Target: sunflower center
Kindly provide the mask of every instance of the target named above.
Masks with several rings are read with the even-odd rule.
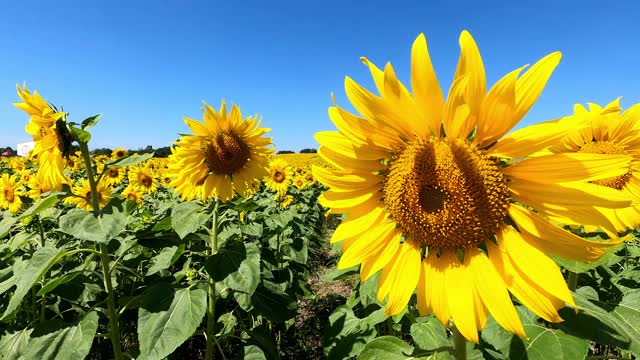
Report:
[[[384,202],[390,214],[410,241],[415,241],[421,245],[445,250],[474,246],[487,240],[504,224],[509,204],[509,190],[496,162],[474,146],[462,140],[453,141],[430,139],[429,141],[417,140],[409,143],[405,149],[393,158],[384,181]]]
[[[137,199],[137,197],[135,193],[131,192],[127,194],[127,199],[132,201],[136,201]]]
[[[110,168],[108,172],[108,176],[112,178],[117,178],[119,175],[119,170],[116,168]]]
[[[221,132],[209,140],[204,149],[207,164],[210,171],[216,174],[224,174],[231,175],[243,168],[248,161],[250,154],[250,149],[245,142],[232,132]]]
[[[144,174],[140,176],[140,182],[145,188],[149,188],[151,187],[153,183],[153,179],[149,176]]]
[[[273,175],[273,180],[278,183],[282,183],[285,179],[286,177],[284,173],[279,171],[275,171]]]
[[[601,154],[622,154],[626,155],[627,151],[621,146],[615,143],[608,141],[592,141],[592,142],[582,145],[578,151],[579,152]],[[615,189],[620,190],[628,183],[632,176],[630,169],[628,172],[622,175],[614,177],[591,181],[595,184]]]
[[[12,203],[14,202],[15,198],[14,192],[8,189],[5,189],[3,193],[4,197],[5,198],[7,202]]]

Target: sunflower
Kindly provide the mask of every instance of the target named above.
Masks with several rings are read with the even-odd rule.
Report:
[[[117,167],[108,167],[106,171],[104,172],[103,177],[103,181],[106,181],[107,185],[116,186],[122,183],[126,175],[126,168],[122,167]]]
[[[126,199],[134,202],[138,204],[138,205],[142,205],[144,202],[143,195],[144,197],[144,193],[139,187],[131,186],[133,185],[129,185],[121,192],[122,196]]]
[[[283,196],[287,192],[288,188],[291,184],[293,179],[293,171],[286,161],[278,158],[271,160],[269,167],[269,174],[264,178],[266,187],[271,191],[276,192],[279,196]]]
[[[550,322],[563,321],[556,310],[575,303],[559,269],[548,253],[579,261],[593,261],[619,239],[597,242],[581,238],[552,224],[545,215],[549,208],[564,208],[578,224],[590,219],[586,210],[594,204],[611,207],[627,207],[631,202],[611,191],[595,192],[580,181],[605,179],[624,174],[630,163],[629,156],[585,153],[551,155],[522,160],[558,139],[562,125],[554,122],[531,126],[505,136],[528,111],[538,98],[561,57],[558,52],[547,55],[520,76],[524,66],[504,76],[487,93],[484,67],[476,43],[467,31],[460,35],[461,56],[446,102],[431,63],[424,34],[413,43],[411,81],[413,94],[398,80],[390,63],[382,71],[364,57],[380,95],[372,93],[347,77],[345,83],[346,95],[362,117],[350,113],[336,105],[328,110],[338,132],[318,132],[315,137],[320,144],[318,154],[333,168],[313,167],[313,177],[330,188],[318,200],[333,213],[348,215],[332,236],[332,243],[343,241],[341,258],[337,267],[344,269],[359,264],[362,282],[380,270],[377,295],[387,315],[400,314],[416,290],[418,310],[423,316],[432,312],[447,327],[450,320],[468,340],[478,343],[478,333],[486,324],[489,312],[502,327],[523,337],[524,329],[511,300],[510,293],[539,316]]]
[[[120,159],[125,157],[128,156],[128,152],[126,149],[122,148],[117,148],[113,150],[111,156],[112,159]]]
[[[64,199],[66,203],[74,205],[78,208],[88,211],[94,211],[91,202],[91,188],[88,179],[82,179],[80,184],[73,187],[72,191],[76,196],[71,196]],[[100,208],[103,208],[110,201],[111,195],[109,188],[103,182],[97,183],[97,195]]]
[[[252,179],[262,177],[266,172],[268,157],[274,150],[271,139],[262,136],[271,129],[261,127],[261,121],[254,117],[243,118],[239,108],[233,104],[228,115],[224,100],[218,113],[205,102],[203,110],[204,123],[188,118],[184,119],[194,135],[184,135],[176,143],[169,158],[168,173],[173,179],[171,184],[184,200],[188,200],[198,197],[204,199],[215,198],[221,201],[227,201],[233,198],[235,192],[246,195],[248,185]]]
[[[42,194],[46,193],[52,190],[42,179],[42,174],[36,173],[30,177],[28,184],[29,191],[28,192],[28,196],[33,199],[36,200],[40,198]]]
[[[564,137],[556,144],[538,153],[540,155],[551,153],[580,153],[628,155],[632,157],[632,162],[624,174],[608,178],[590,181],[593,186],[600,186],[619,191],[634,201],[634,205],[624,208],[613,209],[596,206],[591,210],[595,213],[599,213],[613,224],[613,228],[607,230],[620,232],[640,226],[640,104],[634,105],[621,114],[620,99],[618,98],[604,107],[589,102],[589,110],[579,104],[574,105],[574,114],[560,120],[570,129],[564,132]],[[553,219],[562,223],[570,223],[560,214]],[[592,224],[582,223],[588,228],[593,228]]]
[[[295,176],[293,180],[293,185],[300,190],[302,190],[307,187],[308,184],[306,179],[302,176]]]
[[[129,169],[128,177],[129,179],[129,184],[139,188],[143,191],[147,193],[153,193],[157,191],[157,181],[154,175],[152,170],[147,168],[143,166],[136,166]]]
[[[290,206],[294,201],[294,197],[291,195],[285,195],[279,205],[280,205],[281,208],[286,208]]]
[[[311,171],[310,170],[307,174],[306,172],[305,179],[306,181],[309,186],[313,185],[315,183],[315,179]]]
[[[29,169],[25,169],[21,171],[20,172],[20,179],[23,184],[28,184],[30,179],[32,175],[31,171]]]
[[[18,182],[18,178],[14,175],[8,176],[10,174],[4,173],[0,179],[0,207],[7,209],[13,214],[17,213],[21,209],[23,204],[21,197],[26,194],[22,191]]]
[[[35,146],[30,156],[37,157],[38,165],[38,172],[43,174],[43,180],[52,188],[59,189],[63,183],[67,182],[64,172],[64,162],[63,157],[66,156],[70,148],[71,142],[65,122],[66,113],[57,111],[47,104],[45,100],[39,95],[37,91],[31,94],[25,84],[24,89],[17,85],[18,96],[24,101],[21,103],[16,103],[13,105],[24,111],[31,116],[29,122],[25,128],[26,132],[32,135]]]

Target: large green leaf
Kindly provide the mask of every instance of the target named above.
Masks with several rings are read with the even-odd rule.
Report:
[[[50,246],[46,246],[37,250],[29,260],[20,265],[24,267],[24,271],[15,271],[13,276],[16,289],[7,306],[0,320],[5,320],[11,316],[17,310],[23,299],[36,282],[40,280],[49,269],[63,254],[63,250]]]
[[[0,221],[0,238],[2,238],[8,234],[13,226],[17,221],[17,217],[6,217]]]
[[[400,360],[415,359],[412,355],[414,348],[398,338],[391,336],[382,336],[368,342],[357,358],[359,360],[376,360],[380,359],[391,360]]]
[[[297,314],[297,302],[295,298],[282,291],[267,287],[261,284],[256,289],[251,297],[251,301],[256,311],[274,322],[283,322],[292,318]]]
[[[160,271],[168,268],[173,262],[174,257],[178,248],[176,245],[171,247],[163,248],[160,253],[151,259],[151,265],[147,271],[146,276],[152,275]]]
[[[21,355],[25,352],[30,335],[34,329],[25,329],[17,332],[5,334],[0,340],[0,359],[9,360],[15,360],[19,359]]]
[[[176,291],[168,284],[161,283],[148,289],[145,293],[138,315],[138,338],[140,345],[140,355],[137,359],[163,359],[173,352],[176,348],[192,336],[201,322],[206,312],[207,296],[206,291],[201,289],[180,289]]]
[[[248,345],[244,347],[243,353],[239,358],[239,359],[248,360],[265,360],[267,359],[263,351],[258,346],[254,345]]]
[[[209,257],[204,268],[216,282],[221,282],[230,289],[248,294],[253,294],[257,287],[260,279],[260,251],[255,243],[245,243],[238,241],[231,241],[217,253]]]
[[[149,154],[137,155],[132,155],[127,157],[115,160],[108,161],[106,164],[108,166],[113,167],[117,166],[122,167],[130,166],[139,164],[152,158],[153,157],[153,153]]]
[[[87,314],[77,325],[69,327],[52,326],[52,323],[41,323],[32,333],[26,350],[21,358],[25,360],[29,359],[48,360],[46,359],[67,360],[82,360],[89,354],[98,325],[98,315],[95,311]]]
[[[76,208],[71,210],[66,214],[60,217],[59,228],[63,232],[73,236],[78,239],[83,240],[101,243],[107,243],[121,233],[125,229],[127,221],[125,213],[122,211],[114,208],[114,211],[110,213],[104,213],[97,217],[93,213]]]
[[[56,205],[60,201],[62,197],[56,194],[52,194],[45,198],[39,200],[35,203],[18,217],[18,220],[20,220],[37,214]]]
[[[202,206],[194,202],[182,202],[173,207],[171,211],[171,223],[173,228],[179,236],[182,239],[188,235],[195,232],[206,222],[209,217],[208,215],[201,212],[205,209]]]
[[[419,322],[413,323],[410,329],[411,336],[418,349],[425,350],[431,350],[445,346],[451,346],[451,342],[447,337],[446,330],[438,320],[433,316],[429,316],[424,318],[419,318]]]
[[[329,359],[343,359],[356,356],[361,352],[365,345],[376,337],[377,333],[375,327],[365,320],[357,317],[349,306],[344,305],[337,308],[329,317],[329,323],[325,330],[323,341],[324,347],[324,355]]]
[[[560,265],[575,273],[580,273],[588,271],[604,264],[607,264],[612,258],[616,257],[615,253],[621,249],[625,244],[621,244],[614,247],[609,248],[604,255],[601,256],[598,260],[588,263],[571,260],[563,259],[555,256],[555,261]]]

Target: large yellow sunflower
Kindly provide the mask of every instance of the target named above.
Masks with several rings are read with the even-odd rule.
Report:
[[[294,172],[290,165],[285,160],[278,158],[274,158],[269,164],[269,173],[264,177],[266,187],[271,191],[276,192],[279,196],[283,196],[287,191],[293,180]]]
[[[352,114],[337,106],[329,108],[329,115],[339,131],[316,133],[316,139],[321,145],[318,152],[333,168],[313,167],[313,177],[330,188],[318,200],[332,212],[348,215],[332,236],[331,242],[343,241],[343,251],[338,266],[344,268],[359,265],[363,282],[379,271],[378,300],[386,303],[386,315],[399,314],[416,290],[419,312],[424,315],[432,312],[447,327],[450,320],[469,341],[478,342],[478,331],[484,327],[489,313],[507,330],[524,337],[524,330],[511,299],[510,294],[541,317],[552,322],[563,321],[556,310],[575,303],[558,267],[548,254],[580,261],[593,261],[618,240],[596,242],[583,239],[552,224],[546,217],[547,208],[566,208],[579,224],[590,216],[585,210],[593,204],[611,207],[629,206],[630,201],[612,191],[590,192],[583,180],[597,180],[623,175],[630,164],[630,157],[587,153],[551,155],[522,160],[528,155],[544,148],[559,138],[558,123],[536,125],[506,135],[534,104],[561,58],[558,52],[545,56],[520,76],[524,66],[501,78],[487,93],[484,66],[475,42],[466,30],[460,36],[461,55],[446,102],[430,60],[424,35],[417,36],[412,49],[411,94],[397,78],[390,63],[382,71],[364,57],[380,95],[373,94],[347,77],[345,83],[347,97],[362,117]]]
[[[16,103],[13,105],[24,111],[31,116],[29,122],[25,128],[26,132],[32,135],[35,146],[32,151],[31,156],[37,157],[38,165],[38,173],[42,174],[42,179],[50,187],[54,189],[59,189],[63,183],[67,182],[64,172],[64,161],[63,157],[65,153],[69,149],[70,143],[64,119],[66,115],[64,112],[58,112],[54,109],[39,95],[37,91],[31,94],[25,84],[23,89],[17,84],[17,90],[19,97],[24,101],[21,103]]]
[[[574,105],[574,115],[561,119],[568,127],[564,139],[539,154],[552,153],[565,153],[623,154],[631,156],[633,160],[625,173],[621,175],[609,178],[590,181],[595,186],[602,186],[619,191],[635,201],[633,205],[625,208],[614,209],[598,207],[594,207],[592,211],[600,213],[614,225],[612,231],[622,232],[628,229],[634,229],[640,226],[640,104],[636,104],[622,113],[618,98],[603,108],[597,104],[589,103],[589,110],[579,104]],[[568,223],[561,213],[553,218],[560,222]]]
[[[224,100],[218,113],[206,103],[203,110],[204,123],[188,118],[184,119],[194,135],[184,135],[176,142],[169,159],[167,172],[173,179],[171,184],[183,199],[192,199],[197,197],[202,199],[215,198],[221,201],[229,201],[237,192],[244,196],[252,179],[262,177],[266,172],[268,157],[274,150],[271,146],[271,138],[263,137],[270,129],[261,127],[261,121],[254,117],[243,118],[239,108],[234,104],[228,114]]]

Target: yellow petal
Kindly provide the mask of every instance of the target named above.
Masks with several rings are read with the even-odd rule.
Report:
[[[386,246],[388,242],[393,240],[397,232],[395,228],[395,223],[388,222],[379,224],[375,227],[364,233],[355,240],[346,250],[342,255],[339,261],[338,266],[339,269],[345,269],[360,264],[365,259],[380,251]]]
[[[446,251],[442,257],[447,264],[444,277],[447,299],[452,318],[456,327],[465,338],[475,343],[479,343],[478,332],[473,295],[473,287],[471,281],[471,274],[466,273],[467,268],[461,264],[459,260],[453,251]]]
[[[385,267],[391,260],[396,253],[400,245],[402,237],[402,233],[398,232],[395,237],[391,238],[385,246],[378,252],[363,260],[360,270],[361,281],[364,282],[377,272]]]
[[[427,265],[425,260],[422,260],[420,268],[420,276],[418,281],[416,295],[417,293],[417,304],[419,313],[422,317],[428,315],[432,312],[431,301],[430,285],[427,283],[431,281],[430,275],[427,275]]]
[[[373,186],[374,185],[382,180],[382,177],[372,174],[350,174],[343,171],[330,169],[313,165],[312,170],[313,175],[316,180],[329,187],[341,190],[354,191]]]
[[[455,75],[454,76],[454,82],[464,76],[469,76],[469,82],[464,96],[467,100],[470,112],[474,115],[478,115],[481,104],[486,92],[486,77],[483,62],[477,46],[473,38],[469,32],[465,30],[460,35],[459,41],[461,52]]]
[[[184,117],[185,122],[191,130],[196,136],[201,136],[205,137],[210,135],[210,133],[207,127],[202,123],[196,120]]]
[[[364,204],[368,204],[372,208],[377,205],[378,202],[381,198],[381,193],[377,192],[376,189],[362,189],[364,190],[342,192],[338,192],[333,190],[329,190],[320,195],[318,199],[318,202],[325,207],[330,208],[339,213],[349,212],[349,209]]]
[[[388,294],[388,298],[385,310],[385,315],[390,316],[399,314],[406,306],[416,287],[419,277],[419,272],[421,261],[421,253],[419,247],[410,242],[404,242],[401,246],[397,256],[398,258],[391,269],[392,285]]]
[[[447,138],[466,138],[469,134],[475,125],[474,120],[475,118],[465,98],[468,85],[470,80],[470,76],[464,75],[456,79],[451,87],[445,107],[443,125]]]
[[[447,299],[444,274],[448,266],[447,262],[442,257],[438,257],[434,254],[430,253],[428,257],[425,259],[427,279],[431,279],[428,283],[431,289],[426,292],[430,294],[431,302],[435,316],[445,327],[449,327],[449,318],[452,317]]]
[[[409,125],[411,132],[421,138],[427,138],[430,133],[429,125],[425,122],[419,114],[412,97],[410,93],[398,79],[390,63],[385,66],[384,75],[384,79],[385,93],[384,98],[389,103],[390,107],[396,118],[401,119]]]
[[[324,132],[317,132],[314,137],[321,145],[330,148],[334,151],[344,155],[345,156],[361,160],[375,160],[388,158],[389,156],[387,152],[367,146],[359,147],[343,135],[337,132],[326,131]]]
[[[617,155],[582,153],[563,153],[543,156],[528,159],[503,169],[503,173],[512,178],[538,182],[539,183],[557,183],[579,181],[585,182],[622,175],[628,171],[630,165],[631,157],[624,155]]]
[[[532,67],[519,78],[516,84],[516,103],[514,117],[514,125],[526,114],[536,101],[542,92],[549,78],[559,63],[562,56],[560,52],[555,52],[546,56],[533,65]]]
[[[431,61],[424,34],[420,34],[414,42],[412,47],[411,70],[411,84],[416,106],[424,122],[435,136],[440,136],[440,127],[444,103],[444,97]]]
[[[524,337],[526,336],[525,332],[516,310],[512,302],[505,284],[503,280],[485,254],[482,253],[475,248],[470,248],[465,251],[465,261],[474,286],[483,302],[496,321],[505,329],[517,335]]]
[[[362,216],[356,217],[350,215],[347,219],[341,222],[341,223],[334,232],[329,243],[336,243],[351,237],[357,236],[362,233],[367,231],[376,224],[384,222],[387,214],[383,207],[379,206],[378,207],[372,208],[370,213]]]
[[[497,157],[514,158],[521,158],[540,151],[555,144],[567,135],[567,130],[571,128],[565,122],[561,122],[557,120],[552,120],[545,122],[529,126],[515,131],[504,137],[488,150],[489,154]]]

